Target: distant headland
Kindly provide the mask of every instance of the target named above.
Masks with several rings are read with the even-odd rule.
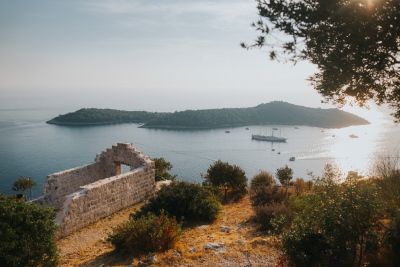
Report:
[[[83,126],[128,123],[141,123],[141,128],[182,129],[206,129],[266,124],[293,125],[304,125],[327,128],[341,128],[350,126],[370,124],[367,120],[348,112],[336,109],[326,109],[305,107],[279,101],[274,101],[253,107],[245,108],[230,108],[198,110],[190,110],[175,112],[121,111],[123,110],[88,108],[83,108],[73,112],[58,116],[48,121],[47,124],[52,124],[72,126]]]

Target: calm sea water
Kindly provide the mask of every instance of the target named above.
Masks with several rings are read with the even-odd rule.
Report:
[[[319,176],[327,163],[335,164],[344,172],[355,170],[367,175],[377,155],[389,155],[400,149],[400,127],[394,125],[391,118],[382,116],[369,125],[336,129],[325,129],[316,127],[300,126],[296,129],[292,126],[271,125],[261,127],[257,125],[248,126],[249,130],[244,127],[191,131],[176,131],[138,128],[137,124],[129,124],[83,127],[70,127],[45,124],[45,121],[58,115],[77,110],[70,107],[51,107],[47,108],[35,107],[37,108],[0,109],[0,192],[10,194],[13,181],[20,176],[31,177],[37,182],[38,186],[34,191],[34,196],[40,195],[46,175],[93,162],[96,154],[119,142],[131,142],[146,155],[152,157],[163,157],[175,166],[170,173],[177,174],[180,180],[202,182],[200,174],[205,173],[210,164],[219,159],[241,167],[249,178],[262,169],[275,174],[277,168],[287,165],[294,170],[294,177],[308,178],[309,171]],[[251,133],[271,133],[272,127],[280,129],[274,133],[288,139],[286,143],[274,143],[251,140]],[[358,135],[358,138],[349,138],[350,134]],[[296,157],[296,161],[288,161],[291,156]],[[228,129],[231,133],[225,133]]]

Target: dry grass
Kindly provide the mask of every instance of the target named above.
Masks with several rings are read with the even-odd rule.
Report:
[[[207,225],[192,225],[184,229],[183,236],[174,249],[161,254],[156,254],[157,260],[151,264],[146,261],[150,255],[144,255],[134,258],[130,255],[122,255],[113,252],[113,247],[105,241],[112,228],[127,219],[130,213],[141,206],[137,205],[121,211],[58,241],[61,258],[60,266],[130,266],[137,266],[141,261],[144,265],[155,266],[260,266],[276,266],[280,254],[277,249],[278,241],[274,238],[257,231],[258,225],[252,222],[253,211],[248,196],[237,203],[226,204],[215,222]],[[220,255],[214,251],[203,249],[204,244],[213,242],[223,242],[225,246]],[[228,231],[221,231],[222,227],[229,227]]]

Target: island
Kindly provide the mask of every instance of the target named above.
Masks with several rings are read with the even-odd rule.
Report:
[[[267,102],[254,107],[244,108],[230,108],[180,111],[172,112],[123,111],[123,110],[88,108],[83,108],[76,111],[55,117],[46,123],[53,124],[75,126],[83,126],[113,124],[126,123],[140,123],[142,128],[179,129],[206,129],[266,124],[289,125],[304,125],[327,128],[341,128],[350,126],[370,124],[367,120],[351,113],[336,109],[331,109],[313,108],[296,105],[280,101]]]

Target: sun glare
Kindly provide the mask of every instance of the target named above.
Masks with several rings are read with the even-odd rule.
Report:
[[[384,124],[386,123],[385,114],[380,111],[375,107],[368,109],[357,107],[345,106],[342,110],[349,112],[368,120],[370,124],[358,126],[354,126],[332,130],[336,140],[331,149],[332,157],[338,160],[338,164],[345,175],[350,171],[356,171],[363,175],[367,175],[371,171],[371,167],[376,159],[376,151],[379,151],[379,144],[376,142],[384,132]]]

